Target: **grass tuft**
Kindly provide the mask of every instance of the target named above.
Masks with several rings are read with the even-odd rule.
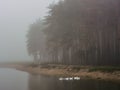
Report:
[[[104,72],[109,72],[120,71],[120,67],[93,67],[89,69],[89,72],[99,71]]]

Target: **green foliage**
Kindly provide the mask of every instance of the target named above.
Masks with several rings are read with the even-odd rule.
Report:
[[[75,70],[79,71],[81,68],[80,66],[73,66],[72,69]]]
[[[38,67],[40,65],[36,64],[31,64],[28,66],[34,67]]]
[[[120,67],[111,67],[107,66],[109,67],[103,66],[104,67],[100,66],[102,67],[93,67],[89,69],[89,72],[99,71],[104,72],[111,72],[120,71]]]

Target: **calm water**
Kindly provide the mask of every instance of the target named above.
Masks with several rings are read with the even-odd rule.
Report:
[[[18,71],[14,69],[1,68],[0,71],[0,90],[120,90],[120,85],[119,83],[115,83],[103,81],[97,80],[88,80],[82,79],[78,81],[58,81],[60,80],[56,77],[51,77],[39,75],[35,75],[26,73],[27,72]]]

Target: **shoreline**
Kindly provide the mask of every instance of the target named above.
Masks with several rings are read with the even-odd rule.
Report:
[[[1,68],[13,68],[18,70],[23,71],[30,73],[42,75],[56,76],[65,77],[80,77],[94,79],[105,80],[109,81],[113,81],[120,82],[120,71],[108,72],[95,71],[89,72],[88,69],[90,67],[86,67],[79,69],[77,68],[79,67],[74,67],[73,69],[73,66],[58,65],[54,66],[55,65],[47,66],[43,66],[33,67],[29,65],[15,64],[11,64],[9,65],[0,65]]]

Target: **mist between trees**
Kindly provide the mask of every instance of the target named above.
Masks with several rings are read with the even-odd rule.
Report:
[[[49,7],[49,12],[47,16],[46,16],[44,20],[37,20],[35,23],[31,24],[27,35],[27,43],[28,53],[34,57],[34,60],[36,64],[50,63],[54,64],[83,65],[120,65],[120,0],[63,0],[55,4],[51,4]]]

